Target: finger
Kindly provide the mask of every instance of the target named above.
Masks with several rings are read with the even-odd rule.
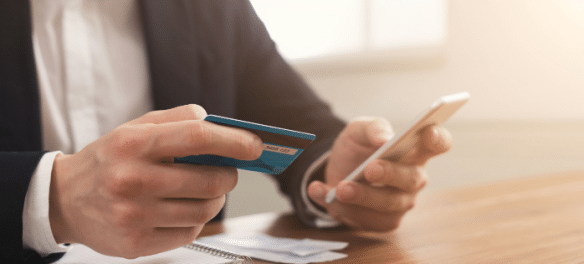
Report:
[[[222,167],[202,165],[182,164],[167,163],[149,167],[147,172],[144,173],[143,181],[147,183],[148,189],[152,195],[161,198],[181,198],[204,199],[211,199],[219,197],[233,190],[238,182],[238,173],[236,168],[232,167]]]
[[[127,123],[130,124],[144,124],[148,123],[157,124],[182,121],[189,120],[203,120],[207,115],[207,114],[204,108],[198,105],[194,104],[188,104],[190,105],[179,106],[171,109],[165,110],[152,111],[138,118]]]
[[[308,192],[311,199],[316,203],[326,209],[328,213],[332,215],[336,219],[351,227],[361,229],[379,231],[386,231],[395,229],[399,225],[401,218],[405,212],[398,210],[389,212],[385,212],[358,205],[341,202],[338,200],[330,204],[325,202],[325,195],[333,188],[319,181],[313,181],[308,188]]]
[[[216,198],[229,192],[236,186],[238,180],[237,169],[228,166],[224,167],[175,163],[152,163],[146,161],[138,163],[126,163],[116,166],[114,170],[106,171],[101,172],[105,176],[100,178],[110,194],[116,197],[123,197],[129,199],[141,197],[174,198],[209,199]]]
[[[225,202],[225,195],[216,198],[203,200],[195,199],[162,199],[157,201],[154,206],[152,214],[153,218],[151,221],[152,225],[158,227],[186,227],[204,225],[219,213]]]
[[[330,205],[325,201],[327,193],[331,191],[333,188],[320,181],[314,181],[309,184],[307,191],[310,199],[312,200],[321,206],[326,208],[326,207]]]
[[[391,126],[387,120],[382,118],[361,117],[351,122],[346,129],[349,134],[349,138],[355,142],[363,146],[369,147],[376,148],[381,146],[392,138],[394,134]]]
[[[415,195],[414,193],[405,192],[395,188],[389,187],[374,187],[369,185],[348,181],[344,181],[339,184],[337,188],[337,200],[341,203],[350,204],[367,208],[381,212],[394,212],[407,211],[414,207]]]
[[[188,244],[195,240],[204,226],[193,226],[191,227],[169,228],[154,228],[136,235],[129,235],[122,237],[119,242],[118,240],[119,246],[115,249],[119,251],[115,255],[127,258],[138,258],[136,257],[151,255],[177,248]]]
[[[390,162],[382,159],[378,159],[368,164],[364,171],[365,179],[371,184],[376,185],[391,186],[406,192],[417,192],[427,185],[428,179],[425,171],[421,166],[411,165],[403,163]]]
[[[163,243],[167,241],[172,241],[175,246],[174,248],[190,244],[195,240],[201,231],[203,227],[203,225],[199,226],[190,227],[174,228],[164,228],[162,227],[154,229],[153,236],[150,237],[150,243]]]
[[[192,155],[210,154],[244,160],[255,160],[261,155],[263,148],[261,139],[256,135],[246,130],[222,126],[204,121],[183,121],[158,125],[150,127],[150,135],[151,143],[148,155],[154,158],[182,157]]]
[[[422,139],[420,143],[400,160],[400,163],[423,165],[427,163],[429,159],[446,152],[451,148],[452,144],[452,137],[449,131],[442,127],[438,126],[432,126],[425,129],[422,133]]]
[[[309,196],[318,204],[329,209],[333,208],[335,203],[348,204],[362,207],[381,212],[393,212],[406,211],[412,208],[415,202],[414,195],[397,190],[393,188],[382,188],[374,187],[350,181],[343,181],[337,186],[336,195],[336,202],[329,204],[325,202],[324,197],[321,197],[321,190],[327,193],[332,189],[323,183],[319,182],[314,182],[309,185]]]
[[[443,127],[439,126],[432,126],[424,131],[423,136],[423,144],[426,149],[431,153],[435,155],[441,154],[447,152],[451,148],[452,144],[452,135],[448,130]]]

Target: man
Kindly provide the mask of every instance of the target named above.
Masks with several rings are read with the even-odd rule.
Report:
[[[276,176],[282,191],[290,197],[300,219],[309,226],[324,227],[340,224],[364,230],[387,231],[396,228],[405,212],[412,208],[417,193],[426,183],[424,165],[428,159],[448,150],[451,144],[448,132],[439,127],[428,127],[423,134],[423,142],[400,163],[377,160],[365,169],[366,183],[342,182],[345,176],[393,135],[389,123],[380,118],[361,118],[346,124],[334,116],[327,105],[318,98],[278,54],[265,29],[247,1],[50,1],[32,0],[28,1],[1,1],[0,6],[0,142],[2,237],[0,257],[13,261],[42,261],[41,256],[64,251],[60,243],[82,243],[101,253],[131,258],[158,253],[189,243],[197,236],[204,224],[220,212],[227,194],[237,183],[237,170],[230,168],[172,163],[174,157],[202,154],[212,154],[251,160],[260,156],[263,147],[258,137],[246,131],[218,126],[201,120],[209,113],[312,133],[318,138],[283,174]],[[337,202],[325,204],[324,195],[336,185]]]

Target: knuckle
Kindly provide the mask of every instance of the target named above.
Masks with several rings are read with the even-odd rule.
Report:
[[[189,143],[197,148],[205,148],[205,147],[213,145],[213,139],[214,141],[213,135],[211,130],[205,123],[201,122],[194,122],[190,129],[190,134]]]
[[[203,225],[213,218],[208,217],[205,209],[200,209],[202,210],[197,210],[193,215],[192,222],[198,225]]]
[[[209,200],[205,201],[199,209],[195,211],[192,217],[193,222],[198,225],[204,225],[216,216],[219,212],[223,206],[225,201],[224,196],[217,199]]]
[[[204,188],[205,191],[209,197],[217,197],[223,195],[226,183],[225,178],[223,175],[215,173],[208,175],[211,177],[207,177],[205,183]]]
[[[134,197],[141,194],[144,187],[144,182],[142,177],[138,173],[134,172],[132,168],[124,165],[119,165],[114,167],[110,173],[110,177],[106,181],[109,192],[114,195],[120,197]]]
[[[215,167],[216,170],[214,174],[213,178],[218,178],[218,185],[219,192],[215,193],[214,197],[220,196],[224,194],[233,190],[237,184],[238,180],[238,170],[234,167]]]
[[[197,210],[192,216],[192,222],[198,225],[203,225],[213,218],[211,217],[210,217],[207,209],[199,209],[201,210]]]
[[[199,227],[190,227],[183,233],[184,235],[182,242],[182,245],[186,245],[189,244],[195,240],[199,234],[201,230],[201,228]]]
[[[138,206],[130,204],[124,203],[116,206],[112,215],[113,219],[113,224],[118,227],[130,231],[127,237],[131,238],[133,237],[140,236],[139,228],[145,219],[145,213],[143,209]]]
[[[427,177],[424,175],[419,178],[416,190],[420,190],[424,188],[428,183],[428,177]]]
[[[419,167],[413,168],[409,166],[392,166],[392,173],[395,175],[400,175],[400,178],[404,179],[401,188],[402,189],[407,192],[416,192],[420,190],[426,186],[428,182],[428,178],[427,178],[423,169]]]
[[[143,148],[147,145],[148,141],[145,135],[145,131],[137,129],[133,127],[119,127],[111,134],[110,139],[109,149],[118,157],[126,157],[137,153],[141,153]]]
[[[248,135],[244,133],[239,133],[235,136],[237,137],[236,142],[238,142],[238,146],[237,153],[243,158],[247,158],[245,159],[252,158],[258,156],[257,146],[256,142],[255,135]],[[261,154],[261,152],[258,153]]]
[[[415,199],[410,197],[404,197],[404,198],[402,202],[402,210],[404,211],[408,211],[415,207]]]
[[[412,187],[412,191],[416,191],[420,190],[426,186],[428,182],[428,178],[425,174],[421,169],[416,169],[415,174],[412,178],[411,176],[412,181],[411,185]]]

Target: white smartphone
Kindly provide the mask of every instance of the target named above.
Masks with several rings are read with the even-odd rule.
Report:
[[[461,92],[442,97],[431,105],[428,109],[420,114],[409,127],[398,134],[382,146],[345,178],[347,180],[357,181],[363,178],[363,171],[368,164],[374,160],[379,158],[391,161],[397,161],[414,147],[420,139],[420,134],[423,129],[431,125],[441,125],[461,107],[470,97],[469,93],[465,92]],[[326,195],[326,202],[331,203],[335,200],[336,194],[336,187]]]

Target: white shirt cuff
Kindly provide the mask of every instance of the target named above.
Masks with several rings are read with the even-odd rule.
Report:
[[[308,213],[316,217],[314,221],[314,225],[319,228],[329,228],[339,226],[341,223],[333,218],[330,214],[319,209],[311,202],[307,192],[308,185],[311,178],[312,174],[325,164],[328,159],[330,155],[330,152],[326,152],[314,162],[311,165],[307,170],[303,176],[300,188],[301,188],[301,197],[302,201],[306,207],[307,213]]]
[[[52,170],[55,157],[62,152],[55,151],[44,154],[32,176],[25,198],[23,214],[23,247],[32,249],[38,253],[43,257],[53,253],[66,252],[66,247],[58,245],[53,236],[49,220],[49,194]]]

